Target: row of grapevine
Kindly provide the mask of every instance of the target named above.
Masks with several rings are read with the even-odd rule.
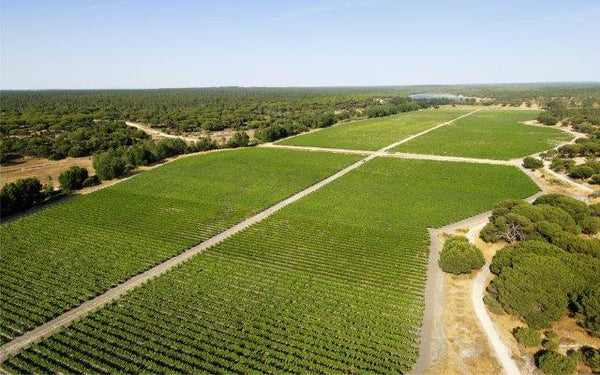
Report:
[[[550,127],[538,127],[525,125],[521,122],[535,119],[539,112],[535,110],[493,109],[485,109],[456,121],[450,126],[443,127],[395,147],[394,151],[480,158],[501,159],[507,160],[522,157],[547,150],[562,142],[570,140],[572,136],[558,129]]]
[[[378,150],[408,136],[418,133],[439,124],[451,120],[467,113],[473,109],[455,108],[440,108],[402,113],[398,115],[373,118],[323,129],[317,132],[311,132],[277,142],[286,145],[323,147],[368,150]]]
[[[477,213],[503,199],[525,197],[537,191],[535,186],[514,167],[384,159],[374,160],[260,223],[249,228],[151,282],[3,363],[2,369],[11,372],[165,373],[169,372],[250,373],[314,372],[325,373],[352,372],[403,373],[410,370],[418,356],[419,335],[424,307],[425,272],[428,256],[428,227],[440,226]],[[458,199],[460,194],[468,194],[470,199]]]
[[[247,217],[330,175],[358,159],[358,156],[265,149],[246,149],[186,158],[147,172],[109,188],[64,203],[0,226],[0,342],[6,342],[47,321],[137,274],[230,227]]]

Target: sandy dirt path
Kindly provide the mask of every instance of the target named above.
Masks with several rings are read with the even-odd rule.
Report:
[[[402,143],[464,117],[479,111],[479,109],[455,119],[441,124],[403,140],[394,143],[368,155],[357,162],[345,168],[325,179],[305,189],[211,238],[160,264],[126,281],[73,309],[66,312],[54,319],[31,330],[0,347],[0,362],[4,361],[8,356],[14,354],[65,326],[95,310],[119,298],[124,294],[140,286],[153,278],[165,273],[172,268],[188,260],[192,257],[217,244],[256,223],[260,222],[274,213],[332,182],[376,157],[386,155],[386,151]]]
[[[442,315],[444,308],[443,297],[443,282],[444,274],[438,266],[439,256],[444,243],[441,239],[443,233],[453,233],[459,229],[476,225],[486,221],[491,214],[491,210],[439,228],[429,229],[430,241],[430,250],[427,271],[427,278],[425,290],[425,308],[420,338],[419,357],[410,374],[421,374],[425,373],[431,368],[434,361],[445,350],[444,345],[445,332],[444,331]]]
[[[133,127],[146,133],[152,136],[152,135],[162,137],[164,138],[179,139],[183,140],[187,142],[196,142],[198,139],[198,137],[189,137],[181,136],[165,133],[159,130],[151,128],[152,127],[142,124],[129,121],[125,121],[125,124],[131,127]]]

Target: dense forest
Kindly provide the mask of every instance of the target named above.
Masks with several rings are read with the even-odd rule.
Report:
[[[257,129],[257,138],[263,141],[269,141],[317,127],[325,127],[344,120],[365,117],[375,117],[415,110],[429,106],[450,103],[447,99],[432,101],[414,101],[408,98],[405,91],[391,88],[208,88],[198,89],[63,91],[5,91],[1,93],[0,112],[0,134],[2,138],[0,149],[3,161],[24,155],[61,159],[67,156],[83,156],[121,146],[129,146],[143,140],[145,135],[127,128],[122,121],[128,120],[149,124],[165,132],[174,134],[195,133],[207,134],[212,131],[227,129],[241,130]]]
[[[325,127],[344,120],[384,116],[442,104],[456,103],[446,99],[424,100],[411,100],[408,95],[418,93],[449,93],[465,95],[463,102],[485,104],[517,105],[534,103],[548,108],[548,115],[558,118],[575,117],[583,124],[600,125],[600,108],[595,103],[600,103],[600,84],[529,84],[505,85],[437,86],[372,87],[292,88],[242,88],[238,87],[140,90],[5,91],[0,92],[0,134],[2,138],[0,146],[1,162],[25,155],[59,159],[69,156],[85,156],[98,152],[139,143],[146,138],[144,134],[128,128],[122,121],[128,120],[147,124],[173,134],[202,134],[225,129],[243,130],[256,129],[255,137],[260,141],[270,141],[305,131],[310,128]]]

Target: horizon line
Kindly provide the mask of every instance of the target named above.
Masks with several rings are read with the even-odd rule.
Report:
[[[295,88],[302,89],[335,88],[399,88],[422,87],[459,86],[495,86],[518,85],[554,85],[575,84],[584,85],[582,84],[600,85],[600,81],[529,81],[474,83],[438,83],[416,84],[408,84],[404,85],[400,84],[382,85],[330,85],[314,86],[310,85],[304,86],[300,85],[296,86],[292,85],[272,86],[267,85],[263,86],[252,85],[246,86],[242,85],[204,86],[174,86],[140,87],[129,87],[125,88],[121,87],[87,88],[6,88],[8,89],[1,88],[0,92],[13,91],[89,91],[148,90],[191,89],[224,89],[229,88],[252,89],[291,89]]]

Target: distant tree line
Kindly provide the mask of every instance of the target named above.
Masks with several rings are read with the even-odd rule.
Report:
[[[8,126],[2,126],[2,139],[0,143],[0,162],[3,163],[24,156],[31,156],[42,157],[57,160],[67,157],[75,157],[88,156],[97,152],[120,147],[133,145],[149,138],[144,132],[128,126],[120,121],[93,121],[89,120],[84,122],[64,124],[56,124],[43,129],[24,129],[11,136],[7,134]]]

